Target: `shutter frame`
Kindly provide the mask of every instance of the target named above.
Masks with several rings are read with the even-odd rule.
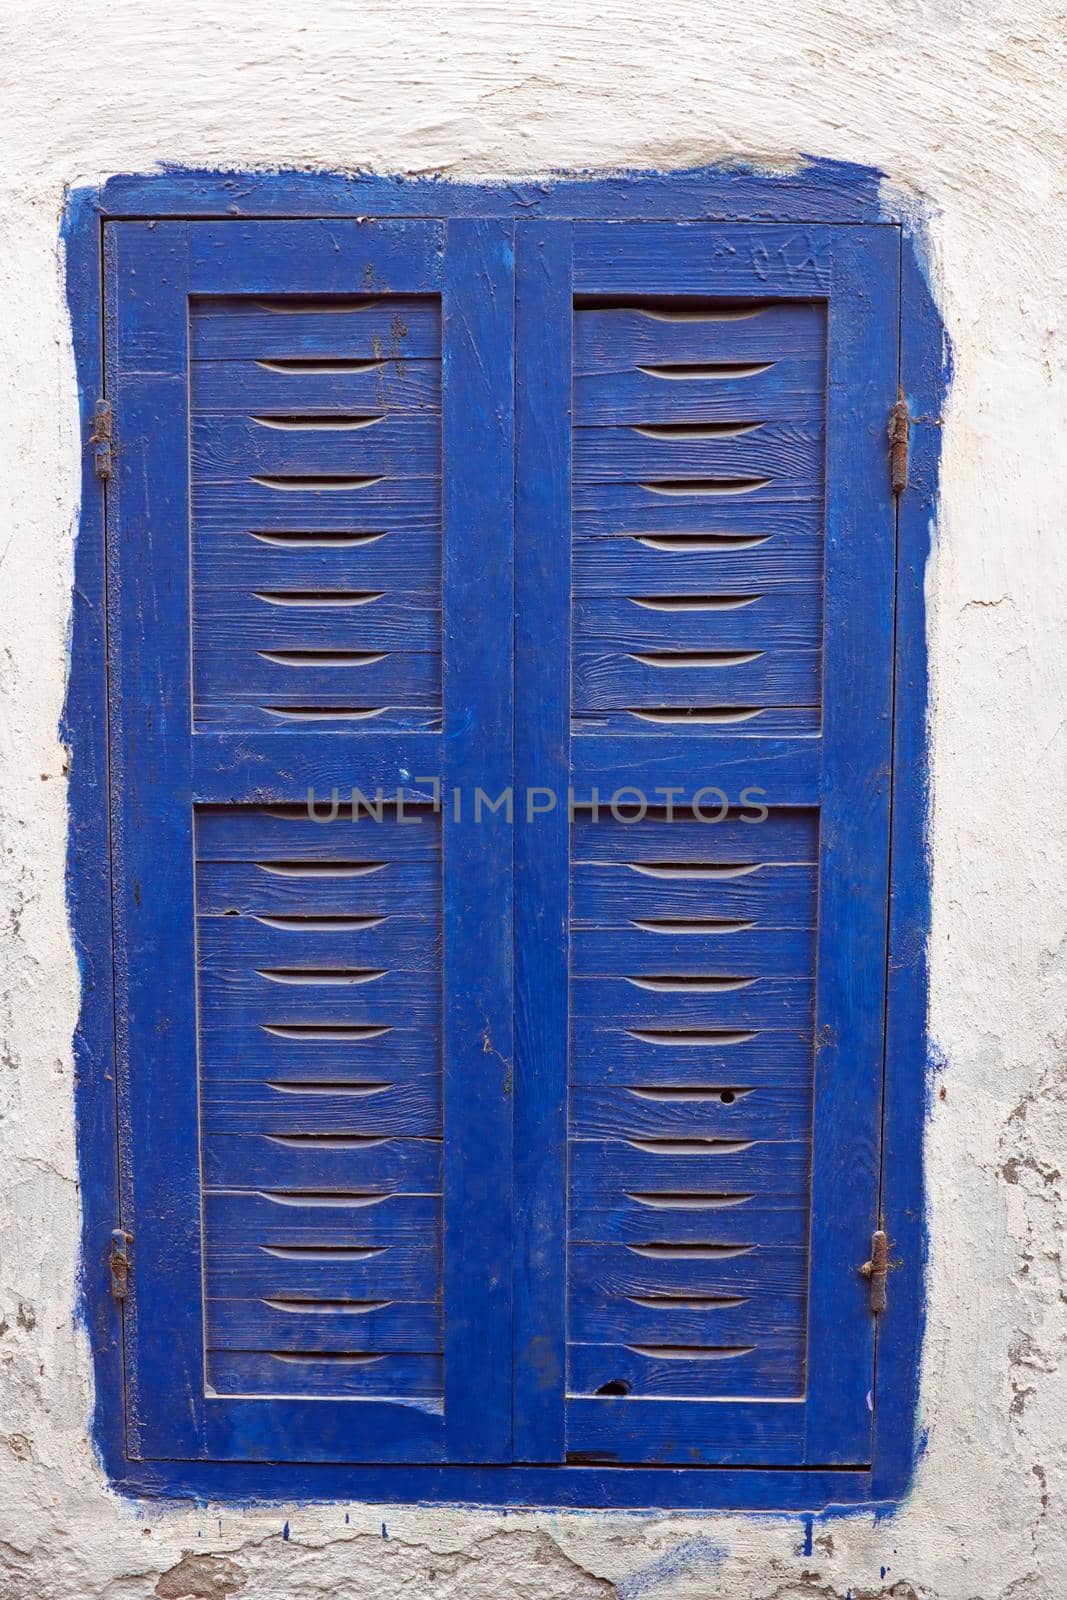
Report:
[[[560,177],[519,188],[312,174],[169,174],[117,179],[70,195],[62,224],[84,437],[93,432],[92,401],[107,390],[101,368],[102,240],[108,221],[199,218],[232,224],[235,191],[247,218],[479,215],[527,220],[535,207],[544,218],[634,220],[757,216],[807,229],[812,222],[879,224],[901,244],[903,266],[902,373],[912,413],[932,420],[913,433],[918,475],[901,497],[896,722],[900,760],[895,781],[889,1054],[889,1141],[882,1204],[894,1251],[891,1316],[880,1323],[875,1474],[860,1470],[677,1469],[669,1473],[591,1467],[460,1469],[231,1464],[224,1462],[140,1462],[128,1451],[122,1429],[121,1316],[109,1294],[102,1298],[100,1268],[122,1210],[115,1182],[116,1127],[109,986],[99,978],[111,965],[110,915],[105,913],[109,831],[101,803],[108,760],[104,710],[103,490],[86,451],[75,566],[71,668],[62,732],[71,747],[69,889],[74,942],[87,977],[75,1047],[83,1229],[82,1312],[91,1330],[95,1373],[93,1438],[114,1488],[133,1495],[275,1500],[325,1497],[630,1507],[806,1509],[889,1498],[905,1492],[915,1459],[914,1413],[923,1288],[922,1134],[925,1079],[913,1066],[925,1054],[925,936],[929,918],[929,875],[925,844],[927,683],[922,576],[936,519],[940,419],[950,372],[947,339],[930,293],[914,217],[887,201],[876,173],[816,160],[785,178],[711,169],[682,175],[619,174],[608,180]],[[220,741],[210,762],[200,753],[201,783],[223,769],[235,797],[256,795],[256,761],[243,740]],[[814,793],[816,773],[804,753],[778,748],[777,769]],[[363,746],[367,773],[388,776],[389,765],[374,741]],[[652,773],[669,780],[675,758],[664,738]],[[321,759],[311,765],[321,791],[337,776],[337,764]],[[603,752],[590,751],[584,762],[588,774],[610,775]]]

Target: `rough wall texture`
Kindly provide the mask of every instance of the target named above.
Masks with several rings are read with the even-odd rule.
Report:
[[[1067,1107],[1064,1008],[1063,644],[1067,267],[1067,123],[1062,115],[1067,25],[1059,0],[790,0],[752,8],[711,0],[612,0],[246,1],[232,8],[211,0],[8,0],[0,27],[1,230],[3,239],[0,788],[3,937],[0,943],[0,1184],[0,1596],[7,1600],[359,1597],[772,1597],[776,1600],[1050,1600],[1065,1593],[1064,1124]],[[892,1519],[827,1519],[806,1543],[800,1520],[521,1515],[332,1506],[261,1511],[124,1505],[105,1490],[86,1441],[90,1362],[73,1318],[77,1220],[70,1042],[78,991],[63,910],[64,756],[55,733],[63,693],[76,494],[73,370],[57,240],[64,185],[167,162],[515,174],[562,166],[691,165],[739,154],[782,165],[803,150],[872,164],[933,206],[938,291],[956,351],[956,378],[945,423],[943,517],[929,581],[934,670],[935,869],[932,1031],[945,1060],[927,1131],[933,1245],[922,1401],[929,1443],[910,1499]]]

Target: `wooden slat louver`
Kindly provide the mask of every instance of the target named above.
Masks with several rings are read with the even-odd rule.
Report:
[[[198,728],[307,727],[438,728],[441,713],[440,394],[440,309],[437,300],[397,297],[317,302],[294,297],[248,300],[216,298],[193,302],[191,337],[194,670]]]
[[[197,906],[208,1384],[216,1393],[441,1395],[441,1338],[440,827],[432,811],[404,827],[395,818],[339,817],[328,825],[308,820],[306,809],[204,809],[197,819]]]
[[[197,818],[196,842],[207,1382],[215,1394],[420,1396],[441,1403],[441,851],[439,818],[360,813],[358,805],[325,827],[299,808],[208,810]],[[191,325],[192,617],[196,725],[202,728],[438,728],[441,720],[440,311],[438,300],[378,296],[317,301],[293,297],[194,300]]]
[[[723,815],[715,801],[700,813],[655,811],[638,822],[580,815],[572,832],[572,1074],[569,1173],[570,1389],[580,1395],[795,1397],[804,1384],[818,816],[777,812],[764,824]],[[807,733],[819,728],[825,310],[822,304],[645,303],[578,307],[574,332],[574,711],[577,733],[648,725],[714,737],[720,729]]]
[[[781,813],[761,825],[734,819],[712,826],[684,813],[630,823],[579,816],[573,835],[570,1217],[570,1383],[575,1394],[792,1396],[803,1388],[810,1146],[817,833],[811,813]]]
[[[574,713],[581,728],[741,727],[765,734],[814,731],[819,721],[822,547],[821,522],[825,396],[825,308],[818,303],[736,306],[709,302],[694,310],[651,303],[577,309],[575,320],[574,377]]]

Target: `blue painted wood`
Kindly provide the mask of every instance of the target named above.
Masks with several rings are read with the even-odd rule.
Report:
[[[468,804],[444,809],[445,947],[444,951],[445,1167],[445,1380],[448,1459],[486,1462],[509,1460],[511,1439],[512,1094],[514,1074],[512,832],[504,809],[475,813],[474,790],[480,786],[494,801],[511,783],[513,768],[512,620],[514,613],[514,241],[510,223],[457,219],[448,222],[443,318],[444,677],[444,793],[460,790]]]
[[[674,220],[679,217],[830,222],[882,222],[892,215],[880,187],[882,174],[871,168],[827,158],[808,157],[795,172],[771,177],[740,162],[671,172],[639,170],[609,175],[593,172],[494,183],[462,183],[440,178],[416,179],[361,173],[350,175],[295,172],[227,172],[174,169],[164,174],[116,176],[100,190],[99,207],[108,217],[145,215],[327,217],[449,215],[567,218],[584,216]]]
[[[189,285],[191,293],[207,295],[303,295],[311,301],[328,296],[429,294],[441,288],[444,257],[444,225],[439,221],[396,220],[388,228],[367,220],[328,221],[316,216],[313,220],[276,222],[268,251],[263,248],[263,231],[256,224],[230,220],[219,226],[208,221],[189,233]],[[305,270],[312,260],[315,264],[314,277]]]
[[[571,465],[570,393],[572,300],[570,228],[533,222],[517,228],[516,347],[519,380],[516,452],[516,717],[517,721],[516,780],[520,795],[547,787],[560,800],[549,814],[532,817],[520,808],[515,849],[516,940],[515,1299],[513,1395],[516,1461],[560,1461],[564,1453],[563,1390],[565,1355],[566,1112],[568,1068],[568,820],[565,799],[569,768]]]
[[[642,1511],[754,1511],[763,1514],[785,1511],[826,1516],[892,1513],[894,1502],[872,1502],[870,1472],[852,1470],[787,1470],[618,1467],[572,1463],[565,1467],[391,1466],[346,1468],[314,1463],[238,1464],[219,1462],[165,1464],[126,1462],[116,1457],[112,1477],[119,1493],[148,1500],[205,1497],[216,1502],[266,1504],[330,1499],[387,1505],[421,1503],[509,1508],[517,1506]]]
[[[758,1392],[768,1403],[777,1397],[790,1398],[799,1379],[794,1342],[788,1334],[768,1334],[765,1324],[746,1345],[737,1334],[730,1343],[718,1327],[712,1336],[705,1325],[690,1347],[663,1330],[632,1342],[613,1343],[600,1336],[593,1342],[572,1340],[569,1366],[572,1392],[579,1397],[596,1395],[606,1370],[612,1373],[611,1383],[625,1384],[631,1397],[666,1402],[698,1396],[707,1401]]]
[[[690,708],[707,704],[717,709],[741,707],[758,710],[764,726],[767,712],[812,707],[817,703],[820,680],[820,659],[817,650],[796,650],[761,639],[751,641],[753,649],[725,646],[713,624],[706,627],[698,646],[678,644],[671,629],[665,628],[658,640],[636,652],[621,647],[612,639],[591,639],[575,652],[575,695],[593,720],[598,712],[625,709],[630,717],[651,711],[661,715],[663,706]]]
[[[698,649],[707,642],[709,626],[713,626],[717,648],[749,651],[773,645],[791,648],[817,648],[820,635],[820,609],[817,583],[765,578],[724,588],[721,578],[713,573],[711,591],[699,587],[680,560],[659,592],[650,585],[638,586],[637,594],[577,593],[574,606],[577,630],[610,636],[627,650],[647,650],[663,644],[665,626],[669,624],[671,641],[676,649]]]
[[[288,357],[268,363],[239,357],[194,360],[192,374],[202,406],[213,415],[264,413],[299,414],[323,408],[345,412],[372,412],[383,405],[393,414],[418,415],[440,409],[440,366],[438,360],[377,359],[371,358],[335,358],[325,362],[314,357]]]
[[[747,1464],[754,1459],[769,1465],[793,1466],[803,1442],[804,1405],[797,1399],[780,1399],[704,1401],[663,1397],[640,1399],[580,1396],[568,1401],[569,1457],[578,1456],[605,1463],[676,1464],[679,1459],[722,1466]]]
[[[932,296],[923,236],[905,232],[902,242],[902,319],[901,380],[912,417],[910,479],[898,508],[896,666],[894,708],[894,768],[883,1153],[881,1188],[882,1223],[889,1233],[893,1266],[887,1311],[880,1322],[875,1407],[874,1493],[904,1496],[921,1447],[918,1422],[919,1368],[924,1322],[924,1284],[928,1251],[922,1164],[924,1124],[934,1080],[927,1033],[928,973],[927,941],[930,911],[929,852],[929,762],[926,733],[928,668],[924,608],[924,576],[937,519],[941,420],[951,373],[951,350]]]
[[[347,264],[343,264],[330,291],[336,298],[292,295],[292,255],[283,248],[291,230],[282,228],[270,268],[273,277],[280,263],[285,292],[279,299],[268,296],[258,287],[266,264],[254,261],[236,272],[228,256],[233,252],[256,254],[255,229],[196,230],[197,241],[209,234],[222,257],[225,283],[233,282],[243,272],[254,274],[255,289],[242,288],[235,298],[219,293],[197,305],[189,351],[194,362],[249,360],[296,366],[278,376],[302,377],[304,364],[336,367],[338,363],[371,362],[379,375],[382,364],[416,360],[436,362],[440,359],[440,306],[426,289],[439,286],[440,232],[419,225],[407,230],[400,224],[372,243],[372,229],[358,224],[341,230],[337,249],[378,250],[371,277],[389,272],[395,281],[366,293],[366,283],[354,283]],[[295,249],[320,250],[322,231],[317,224],[296,224]],[[411,283],[414,295],[403,294],[403,284]],[[382,287],[389,287],[388,300],[382,298]]]
[[[139,1269],[126,1320],[132,1451],[149,1456],[347,1460],[491,1459],[506,1454],[510,1417],[507,1229],[490,1229],[508,1189],[509,1087],[485,1040],[510,1053],[510,933],[491,888],[510,873],[510,837],[501,821],[496,840],[418,807],[323,825],[299,813],[320,749],[371,796],[385,778],[393,794],[438,748],[375,728],[361,756],[358,718],[336,720],[353,738],[338,746],[333,711],[349,712],[337,678],[360,673],[378,699],[417,694],[441,717],[440,647],[428,629],[422,654],[393,646],[377,651],[342,633],[228,634],[201,613],[199,557],[226,523],[244,535],[214,615],[237,624],[255,608],[244,558],[257,554],[247,530],[310,532],[322,562],[350,547],[323,538],[357,517],[363,468],[382,479],[372,504],[403,543],[409,468],[423,447],[414,436],[367,458],[357,428],[339,430],[326,453],[320,427],[269,428],[281,443],[265,454],[249,420],[227,436],[194,430],[190,481],[185,466],[190,414],[188,329],[209,353],[252,357],[266,333],[268,354],[363,349],[345,329],[356,320],[370,353],[387,332],[394,357],[413,328],[419,358],[443,354],[441,401],[448,459],[457,462],[444,498],[445,778],[467,785],[489,749],[510,775],[510,556],[511,244],[497,224],[453,227],[446,279],[441,278],[440,230],[416,225],[328,234],[316,224],[224,230],[118,223],[110,233],[111,392],[124,429],[110,504],[116,879],[126,1180]],[[443,1297],[444,1319],[406,1324],[416,1342],[379,1351],[340,1343],[275,1351],[250,1311],[279,1297],[311,1305],[435,1304]],[[284,707],[301,734],[253,737],[254,789],[233,797],[217,762],[195,760],[197,711],[190,699],[189,618],[194,618],[192,688],[240,729],[253,711]],[[401,571],[416,614],[440,627],[438,546],[416,543],[386,576],[387,594]],[[245,1303],[245,1346],[216,1340],[213,1305],[236,1297]],[[489,583],[467,554],[497,519],[497,564]],[[380,314],[389,281],[407,294],[444,287],[443,320],[431,303],[396,298],[392,318]],[[434,530],[441,487],[432,451],[426,452],[425,530]],[[379,299],[367,308],[305,298],[370,285]],[[473,1353],[500,1344],[496,1406]],[[194,289],[297,298],[204,303]],[[479,635],[488,587],[507,626]],[[268,503],[292,480],[294,516]],[[437,441],[437,409],[409,425]],[[279,563],[302,545],[261,539]],[[312,598],[336,596],[337,575],[317,582]],[[442,844],[447,900],[442,992]],[[184,523],[192,504],[193,566]],[[295,599],[283,578],[267,592]],[[502,959],[479,961],[492,938]],[[201,1322],[201,1262],[209,1304]]]
[[[603,809],[609,807],[612,797],[631,784],[634,772],[640,771],[651,800],[663,803],[668,792],[673,792],[676,806],[686,801],[696,802],[711,827],[726,807],[750,808],[749,815],[757,815],[757,807],[807,806],[817,802],[821,782],[818,743],[807,737],[760,737],[738,724],[715,731],[713,739],[694,748],[686,731],[666,726],[658,733],[635,734],[630,723],[627,732],[572,741],[572,778],[577,801],[585,804],[596,798]]]
[[[806,300],[825,296],[831,287],[834,230],[823,227],[712,227],[707,223],[651,223],[637,228],[617,221],[591,221],[575,225],[574,278],[577,294],[626,296],[689,295],[727,299],[735,295],[790,300]]]
[[[753,830],[746,863],[726,877],[712,838],[699,847],[691,821],[671,851],[672,819],[637,825],[664,840],[650,866],[619,820],[599,818],[576,841],[573,904],[601,936],[576,946],[570,996],[581,1082],[617,1094],[646,1080],[668,1050],[723,1046],[726,1064],[769,1029],[806,1041],[809,1122],[797,1139],[761,1137],[755,1093],[747,1141],[681,1132],[676,1114],[657,1136],[645,1103],[640,1133],[590,1135],[571,1110],[570,1289],[675,1307],[680,1297],[705,1304],[705,1334],[694,1347],[655,1340],[652,1351],[579,1340],[568,1390],[567,1427],[568,1452],[596,1451],[627,1460],[866,1463],[870,1458],[873,1327],[859,1270],[876,1218],[886,905],[893,609],[893,507],[885,460],[885,424],[896,390],[899,299],[895,232],[881,229],[758,230],[608,223],[575,226],[575,285],[582,293],[612,297],[608,305],[578,301],[590,425],[576,456],[575,535],[589,544],[578,581],[595,574],[600,551],[619,539],[684,566],[687,538],[705,543],[706,595],[732,592],[710,575],[725,553],[740,593],[761,592],[757,575],[767,543],[820,627],[822,654],[768,639],[750,653],[722,649],[709,611],[701,651],[671,645],[669,612],[656,650],[621,648],[610,634],[575,634],[575,754],[603,739],[618,780],[648,790],[643,744],[616,736],[628,717],[670,732],[681,771],[712,763],[722,733],[758,752],[764,733],[809,732],[820,777],[806,825],[818,831],[818,900],[813,865],[774,870],[776,814]],[[630,930],[669,918],[751,921],[757,931],[799,924],[816,937],[781,948],[750,941],[747,965],[729,934],[688,948],[678,934],[655,955]],[[762,429],[701,437],[708,415],[687,412],[687,390],[720,379],[742,394],[746,382],[761,382],[761,412],[718,412],[720,424],[788,423],[787,443],[761,440]],[[777,1293],[786,1282],[793,1296],[749,1347],[719,1348],[713,1303],[739,1284],[745,1301]],[[620,427],[597,391],[601,370],[624,396],[630,368],[670,389],[669,420],[685,432],[646,428],[631,411]],[[792,423],[798,393],[809,417],[823,389],[826,412],[825,504],[821,433]],[[814,797],[780,774],[776,794],[795,806]],[[597,836],[617,839],[603,865],[587,853]],[[635,1253],[647,1284],[636,1296],[627,1277]],[[625,1038],[630,1084],[611,1057]],[[776,519],[798,505],[802,516],[791,526]],[[692,1076],[653,1087],[693,1088]],[[728,364],[759,356],[756,372]]]
[[[363,1395],[405,1385],[408,1399],[441,1375],[439,1216],[442,1189],[440,1047],[440,832],[437,818],[424,807],[407,826],[384,809],[381,820],[357,809],[325,826],[297,807],[202,808],[196,832],[201,1065],[201,1156],[208,1234],[206,1304],[209,1379],[219,1389],[238,1384],[243,1393],[325,1393],[335,1377],[339,1394]],[[302,1244],[298,1226],[311,1223],[328,1247],[357,1248],[355,1258],[263,1257],[259,1247],[269,1226],[271,1246]],[[362,1359],[379,1346],[365,1342],[380,1319],[360,1320],[380,1308],[397,1318],[386,1367]],[[242,1308],[243,1345],[219,1337],[216,1311],[235,1302]],[[293,1359],[278,1366],[275,1294],[282,1291]],[[411,1305],[437,1307],[432,1336],[402,1313]],[[313,1326],[318,1312],[319,1342],[303,1346],[291,1330]],[[323,886],[332,891],[332,912],[308,903]],[[293,903],[275,904],[269,891],[281,883],[293,892]],[[243,872],[248,898],[233,894],[233,868]],[[325,1202],[341,1188],[348,1192],[336,1214]],[[396,1329],[415,1329],[420,1342],[403,1345]],[[324,1350],[331,1359],[311,1364],[294,1358]],[[434,1249],[408,1249],[413,1230],[415,1243],[430,1235]],[[250,1295],[256,1268],[261,1296]],[[290,1208],[271,1216],[265,1204]]]
[[[198,729],[279,727],[329,733],[440,725],[440,303],[431,296],[354,294],[353,250],[368,251],[359,285],[391,279],[423,289],[439,280],[440,230],[400,225],[377,235],[357,224],[341,229],[333,247],[343,266],[318,281],[350,292],[325,299],[297,295],[194,298],[190,328],[191,377],[192,597],[195,722]],[[355,364],[380,374],[387,358],[437,367],[436,405],[394,415],[380,396],[369,396],[356,412],[334,406],[327,412],[291,392],[302,381]],[[255,285],[292,270],[292,248],[322,252],[323,234],[317,223],[280,226],[268,265],[261,264],[248,230],[196,230],[198,259],[215,259],[229,243],[231,275]],[[256,370],[258,402],[219,413],[201,393],[200,371],[234,363]],[[270,383],[285,385],[286,401],[271,392]]]
[[[348,801],[354,787],[371,799],[380,791],[390,798],[402,790],[412,801],[433,795],[432,786],[413,781],[421,777],[435,778],[441,771],[442,743],[440,736],[419,729],[378,736],[372,721],[359,726],[359,765],[356,771],[346,741],[339,738],[308,739],[308,728],[293,733],[285,722],[268,735],[258,731],[197,734],[192,754],[194,792],[196,799],[213,803],[259,802],[265,798],[306,806],[310,792],[318,813],[325,816],[335,789],[342,803]],[[271,772],[269,793],[262,782],[265,769]],[[433,712],[433,721],[439,722],[439,712]]]
[[[819,418],[818,396],[822,380],[818,346],[824,310],[817,301],[784,303],[771,300],[743,305],[667,304],[653,296],[642,302],[639,297],[617,306],[583,302],[575,328],[575,376],[579,379],[601,372],[635,379],[646,365],[666,365],[675,377],[663,394],[704,390],[704,384],[736,383],[738,398],[746,392],[753,377],[763,377],[776,385],[781,382],[781,364],[807,363],[810,369],[811,417]],[[689,365],[726,365],[726,370],[700,376],[683,370]],[[736,364],[744,366],[754,362],[764,370],[751,376],[729,370]],[[768,237],[761,229],[759,239]]]
[[[895,510],[887,484],[884,421],[894,401],[900,316],[899,241],[889,231],[845,228],[834,231],[835,292],[830,303],[824,699],[824,790],[820,814],[821,867],[813,1136],[807,1460],[822,1463],[871,1459],[874,1324],[860,1267],[868,1258],[877,1198],[881,1074],[877,1064],[883,1042],[887,914],[894,612]]]
[[[691,370],[680,373],[667,364],[634,365],[629,371],[597,370],[575,374],[575,416],[582,426],[670,426],[684,420],[697,424],[736,424],[765,421],[768,398],[772,396],[778,417],[796,428],[811,427],[820,420],[821,365],[795,356],[781,356],[773,362],[747,361],[731,366],[725,359],[725,348],[718,364],[695,364]]]
[[[116,1345],[93,1331],[97,1366],[97,1437],[115,1484],[127,1493],[283,1496],[334,1494],[380,1499],[443,1498],[485,1503],[821,1508],[871,1500],[873,1480],[867,1471],[808,1472],[588,1467],[542,1468],[356,1468],[211,1463],[160,1468],[128,1461],[118,1428]],[[433,215],[456,211],[613,215],[710,216],[788,216],[801,221],[882,220],[876,174],[815,164],[787,181],[731,173],[610,180],[556,180],[544,185],[503,188],[271,175],[239,180],[213,174],[116,181],[103,205],[121,213],[231,214],[237,208],[325,213],[333,206],[357,215],[394,208]],[[901,1493],[912,1457],[915,1344],[921,1288],[921,1248],[911,1256],[914,1273],[893,1275],[901,1290],[901,1317],[882,1329],[879,1460],[884,1462],[878,1493]],[[912,1061],[923,1040],[923,1006],[908,990],[917,968],[910,956],[894,989],[907,1076],[890,1053],[886,1105],[900,1108],[896,1157],[886,1175],[885,1199],[921,1246],[922,1222],[915,1209],[921,1095]],[[91,603],[100,592],[99,550],[85,539],[102,496],[87,467],[75,615],[75,673],[66,710],[74,744],[74,828],[92,828],[99,787],[77,788],[78,753],[93,748],[94,701],[78,671],[103,670],[101,633]],[[266,751],[278,751],[277,796],[302,802],[300,735],[197,736],[197,792],[204,798],[256,800]],[[925,680],[921,638],[921,569],[937,465],[932,439],[922,487],[901,527],[917,554],[900,568],[901,615],[911,618],[911,632],[899,642],[909,664],[898,681],[897,729],[922,758]],[[98,297],[91,286],[102,204],[91,194],[76,198],[68,215],[68,272],[80,377],[87,406],[101,385],[95,374]],[[818,798],[818,772],[803,742],[732,737],[716,740],[713,780],[753,773],[805,805]],[[576,772],[588,784],[630,771],[639,750],[652,777],[693,782],[683,736],[581,739]],[[899,928],[913,938],[924,922],[919,759],[901,780],[902,840],[893,869]],[[108,1130],[108,1088],[83,1071],[79,1087],[82,1170],[87,1203],[107,1194],[115,1140]],[[385,737],[369,739],[370,768],[383,778],[439,769],[437,734],[408,735],[399,759]],[[82,943],[93,941],[100,892],[85,889],[102,854],[78,851],[72,834],[72,900]],[[911,354],[921,367],[924,351],[940,350],[940,325],[911,256],[906,262],[916,318]],[[775,1060],[788,1070],[789,1054],[777,1041],[773,1054],[756,1042],[716,1053],[716,1066],[742,1062],[755,1083],[776,1083]],[[365,376],[306,374],[319,405],[353,406],[366,400]],[[412,363],[384,364],[380,382],[407,405],[432,396]],[[707,1050],[659,1045],[683,1083],[701,1078]],[[307,763],[318,779],[352,780],[344,758],[323,752]],[[95,1331],[114,1325],[115,1308],[87,1291]],[[935,417],[944,382],[935,362],[924,374],[932,400],[920,408]],[[96,1229],[104,1239],[118,1210],[104,1198]],[[636,552],[659,565],[672,552],[632,540]],[[302,1047],[291,1042],[293,1073],[310,1070]],[[85,1050],[92,1030],[91,988],[83,1015]],[[734,581],[744,550],[717,571]],[[95,1264],[88,1213],[86,1254],[91,1274]],[[299,554],[313,578],[316,556],[308,548]],[[680,592],[676,572],[662,588]],[[285,402],[292,405],[290,378],[284,375]],[[903,340],[907,371],[910,328]],[[780,571],[772,561],[764,579]]]
[[[134,1237],[138,1265],[124,1313],[128,1448],[133,1456],[203,1453],[203,1339],[199,1313],[200,1203],[197,1164],[195,965],[189,757],[190,704],[183,634],[188,626],[188,499],[182,442],[187,435],[187,229],[181,222],[106,230],[107,390],[122,421],[108,493],[108,582],[113,884],[117,1012],[116,1057],[120,1098],[120,1152],[124,1225]],[[156,286],[150,300],[134,291],[143,281]]]
[[[102,305],[102,228],[91,194],[84,190],[69,198],[62,228],[77,373],[77,423],[82,441],[78,529],[74,552],[69,675],[59,734],[69,753],[68,791],[67,898],[71,933],[81,981],[81,1007],[73,1039],[75,1100],[82,1209],[77,1309],[94,1359],[94,1443],[112,1472],[124,1470],[126,1459],[121,1319],[102,1270],[111,1248],[111,1232],[124,1222],[116,1156],[118,1144],[111,884],[107,699],[105,520],[104,489],[94,470],[95,446],[90,443],[97,400],[104,392]]]

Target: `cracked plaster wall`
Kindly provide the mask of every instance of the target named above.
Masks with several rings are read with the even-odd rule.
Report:
[[[1067,21],[1058,0],[808,0],[745,8],[712,0],[588,0],[289,1],[145,0],[7,0],[0,21],[0,236],[3,248],[0,623],[0,986],[0,1595],[5,1600],[363,1597],[680,1597],[794,1600],[1059,1600],[1067,1591],[1064,1520],[1064,1029],[1063,616],[1067,476],[1064,326],[1067,249]],[[515,174],[562,166],[689,165],[738,154],[789,164],[800,150],[873,164],[935,208],[931,245],[958,372],[945,420],[940,548],[929,575],[934,677],[934,892],[932,1032],[942,1056],[928,1129],[932,1246],[922,1411],[929,1444],[910,1498],[895,1517],[817,1522],[807,1555],[799,1519],[518,1515],[333,1506],[259,1511],[121,1504],[104,1488],[85,1436],[91,1368],[72,1316],[77,1225],[70,1044],[78,989],[63,912],[64,756],[55,733],[63,693],[76,493],[73,371],[56,238],[64,186],[163,162]]]

